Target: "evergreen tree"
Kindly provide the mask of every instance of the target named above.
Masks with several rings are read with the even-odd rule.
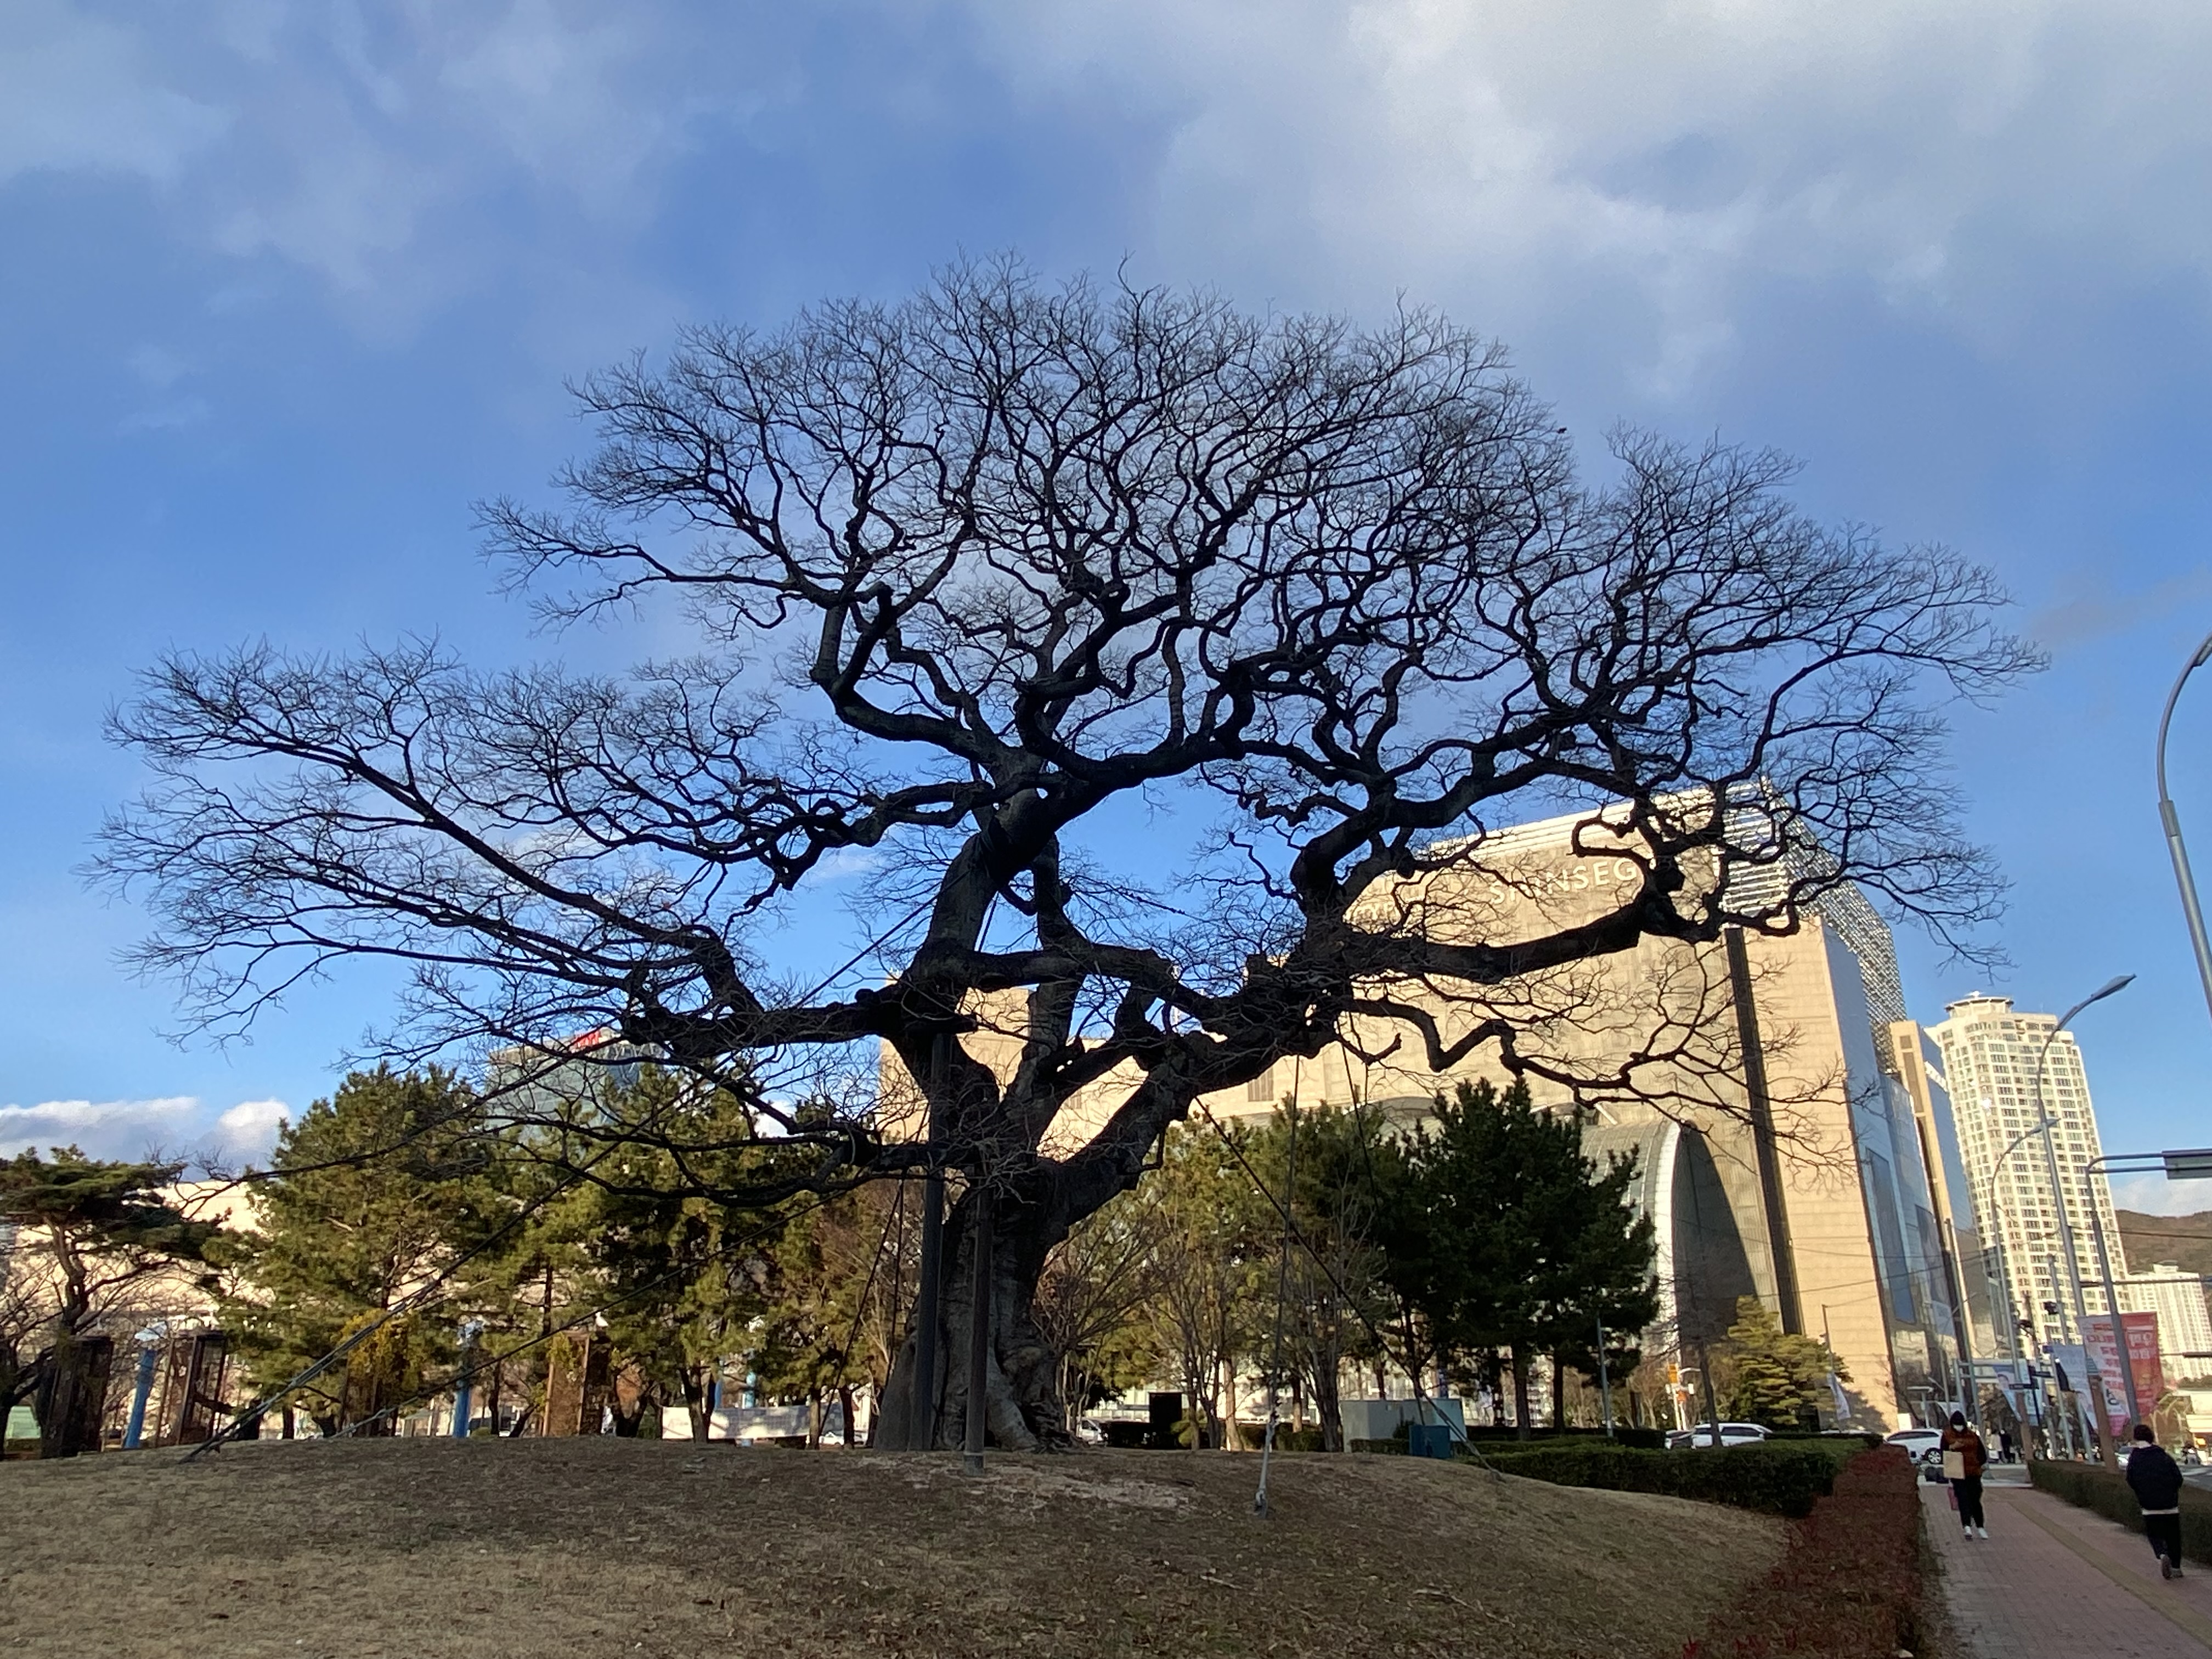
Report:
[[[591,1171],[591,1183],[558,1209],[548,1230],[574,1246],[580,1274],[563,1286],[574,1305],[602,1307],[615,1370],[635,1366],[647,1388],[614,1411],[617,1433],[635,1433],[641,1409],[653,1401],[684,1402],[694,1440],[706,1440],[714,1387],[724,1360],[756,1340],[775,1270],[763,1213],[702,1197],[702,1187],[744,1191],[769,1162],[750,1146],[753,1129],[735,1095],[643,1066],[633,1085],[603,1095],[597,1109],[634,1132],[617,1135]]]
[[[841,1401],[848,1443],[856,1426],[855,1384],[887,1380],[888,1367],[878,1371],[860,1348],[872,1320],[882,1325],[881,1295],[890,1289],[873,1271],[876,1253],[884,1247],[886,1216],[879,1205],[865,1203],[856,1193],[805,1209],[781,1228],[765,1254],[767,1271],[762,1281],[767,1306],[748,1356],[761,1388],[777,1399],[807,1405],[810,1444],[819,1439],[826,1398],[834,1393]]]
[[[1726,1359],[1732,1373],[1726,1408],[1736,1419],[1780,1427],[1795,1427],[1817,1418],[1818,1407],[1827,1396],[1830,1373],[1847,1382],[1850,1374],[1826,1343],[1812,1337],[1784,1333],[1775,1314],[1755,1297],[1744,1297],[1738,1300],[1736,1322],[1729,1328]]]
[[[511,1301],[517,1238],[502,1232],[526,1200],[514,1189],[529,1177],[509,1144],[488,1133],[476,1096],[447,1071],[398,1073],[382,1066],[348,1076],[331,1099],[317,1101],[279,1136],[270,1176],[257,1187],[258,1233],[238,1237],[228,1256],[242,1282],[223,1302],[222,1316],[253,1382],[266,1390],[281,1385],[480,1246],[495,1245],[462,1266],[424,1316],[398,1322],[349,1357],[348,1367],[306,1385],[298,1401],[326,1434],[351,1424],[362,1433],[391,1432],[393,1410],[416,1389],[426,1366],[454,1359],[459,1325],[474,1306]]]
[[[1582,1151],[1583,1117],[1537,1109],[1523,1081],[1500,1093],[1486,1079],[1437,1099],[1434,1118],[1392,1150],[1381,1227],[1387,1275],[1419,1322],[1408,1321],[1408,1367],[1437,1359],[1466,1379],[1482,1376],[1506,1353],[1514,1371],[1516,1427],[1524,1437],[1532,1425],[1528,1381],[1538,1356],[1581,1357],[1594,1342],[1601,1317],[1611,1331],[1638,1331],[1656,1314],[1653,1228],[1626,1205],[1635,1161],[1616,1158],[1602,1170]]]
[[[126,1310],[159,1279],[182,1268],[203,1291],[214,1282],[207,1255],[222,1234],[218,1225],[187,1216],[173,1194],[181,1164],[96,1160],[73,1146],[50,1149],[46,1158],[27,1150],[0,1164],[0,1223],[21,1230],[15,1249],[0,1260],[9,1319],[0,1328],[0,1419],[16,1402],[37,1392],[46,1407],[41,1413],[41,1455],[69,1455],[90,1448],[78,1444],[85,1412],[77,1400],[83,1343],[111,1314]]]

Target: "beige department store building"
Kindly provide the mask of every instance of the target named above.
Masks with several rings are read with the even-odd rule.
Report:
[[[1646,1352],[1680,1352],[1687,1364],[1732,1321],[1738,1296],[1757,1295],[1790,1330],[1826,1338],[1844,1363],[1854,1425],[1887,1431],[1910,1414],[1923,1423],[1961,1399],[1960,1290],[1958,1229],[1939,1176],[1947,1128],[1936,1102],[1923,1112],[1900,1073],[1918,1031],[1905,1019],[1891,935],[1862,896],[1850,889],[1832,896],[1789,938],[1737,935],[1705,947],[1649,939],[1632,951],[1541,977],[1481,1005],[1459,1003],[1434,988],[1394,988],[1421,1000],[1449,1037],[1495,1011],[1514,1019],[1520,1051],[1546,1066],[1615,1079],[1620,1087],[1581,1091],[1597,1117],[1593,1151],[1637,1149],[1642,1170],[1636,1204],[1656,1222],[1663,1306]],[[1492,835],[1470,868],[1407,885],[1384,900],[1412,924],[1509,943],[1610,908],[1637,868],[1600,850],[1605,836],[1583,813]],[[1437,1072],[1411,1032],[1364,1018],[1347,1023],[1345,1041],[1314,1059],[1287,1060],[1236,1096],[1209,1100],[1216,1113],[1262,1113],[1283,1098],[1346,1104],[1359,1100],[1404,1119],[1464,1079],[1509,1080],[1494,1046]],[[1531,1074],[1538,1103],[1567,1107],[1577,1091]]]
[[[1634,950],[1491,989],[1480,1003],[1458,1000],[1443,988],[1398,984],[1391,992],[1426,1009],[1447,1042],[1496,1014],[1511,1021],[1519,1052],[1540,1067],[1611,1079],[1616,1087],[1575,1090],[1531,1073],[1538,1103],[1564,1108],[1579,1097],[1595,1112],[1592,1151],[1636,1151],[1641,1171],[1633,1201],[1655,1221],[1663,1310],[1644,1348],[1695,1364],[1698,1345],[1723,1335],[1741,1296],[1758,1296],[1789,1330],[1826,1338],[1845,1364],[1850,1425],[1887,1431],[1911,1417],[1926,1423],[1961,1399],[1957,1223],[1928,1174],[1941,1164],[1940,1102],[1923,1109],[1902,1076],[1921,1039],[1905,1019],[1890,934],[1861,896],[1846,889],[1785,939],[1741,934],[1707,946],[1647,939]],[[1637,866],[1602,850],[1607,836],[1587,812],[1492,834],[1453,870],[1401,884],[1365,907],[1364,926],[1415,927],[1505,945],[1611,908]],[[1216,1117],[1266,1115],[1285,1100],[1372,1107],[1406,1124],[1462,1080],[1509,1079],[1494,1045],[1436,1070],[1411,1028],[1363,1017],[1346,1021],[1341,1042],[1203,1103]],[[1133,1079],[1109,1077],[1062,1112],[1047,1150],[1071,1151],[1102,1123]],[[992,999],[981,1030],[962,1040],[976,1057],[1009,1073],[1020,1051],[1017,999]],[[886,1048],[882,1073],[887,1114],[907,1115],[913,1089]]]

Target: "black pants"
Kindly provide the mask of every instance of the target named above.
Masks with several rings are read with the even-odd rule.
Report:
[[[2181,1552],[2179,1513],[2166,1514],[2147,1514],[2142,1517],[2150,1544],[2155,1553],[2179,1565]]]
[[[1978,1476],[1955,1478],[1950,1483],[1955,1495],[1959,1516],[1963,1526],[1979,1526],[1985,1528],[1983,1498],[1983,1480]]]

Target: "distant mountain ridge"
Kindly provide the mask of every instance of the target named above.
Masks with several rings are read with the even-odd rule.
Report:
[[[2152,1215],[2122,1209],[2116,1212],[2129,1271],[2137,1273],[2147,1273],[2156,1264],[2172,1262],[2188,1273],[2212,1274],[2212,1210],[2184,1216]]]

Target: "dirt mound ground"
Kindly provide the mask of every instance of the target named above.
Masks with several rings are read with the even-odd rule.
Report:
[[[1778,1558],[1781,1523],[1746,1514],[1644,1495],[1575,1491],[1407,1458],[1288,1456],[1274,1462],[1270,1519],[1252,1515],[1256,1456],[1120,1451],[1053,1459],[994,1455],[981,1480],[963,1477],[957,1457],[765,1450],[593,1438],[513,1442],[416,1440],[240,1445],[186,1468],[169,1451],[0,1466],[0,1650],[46,1656],[501,1659],[507,1656],[892,1655],[1079,1659],[1108,1655],[1674,1656],[1717,1607]]]

